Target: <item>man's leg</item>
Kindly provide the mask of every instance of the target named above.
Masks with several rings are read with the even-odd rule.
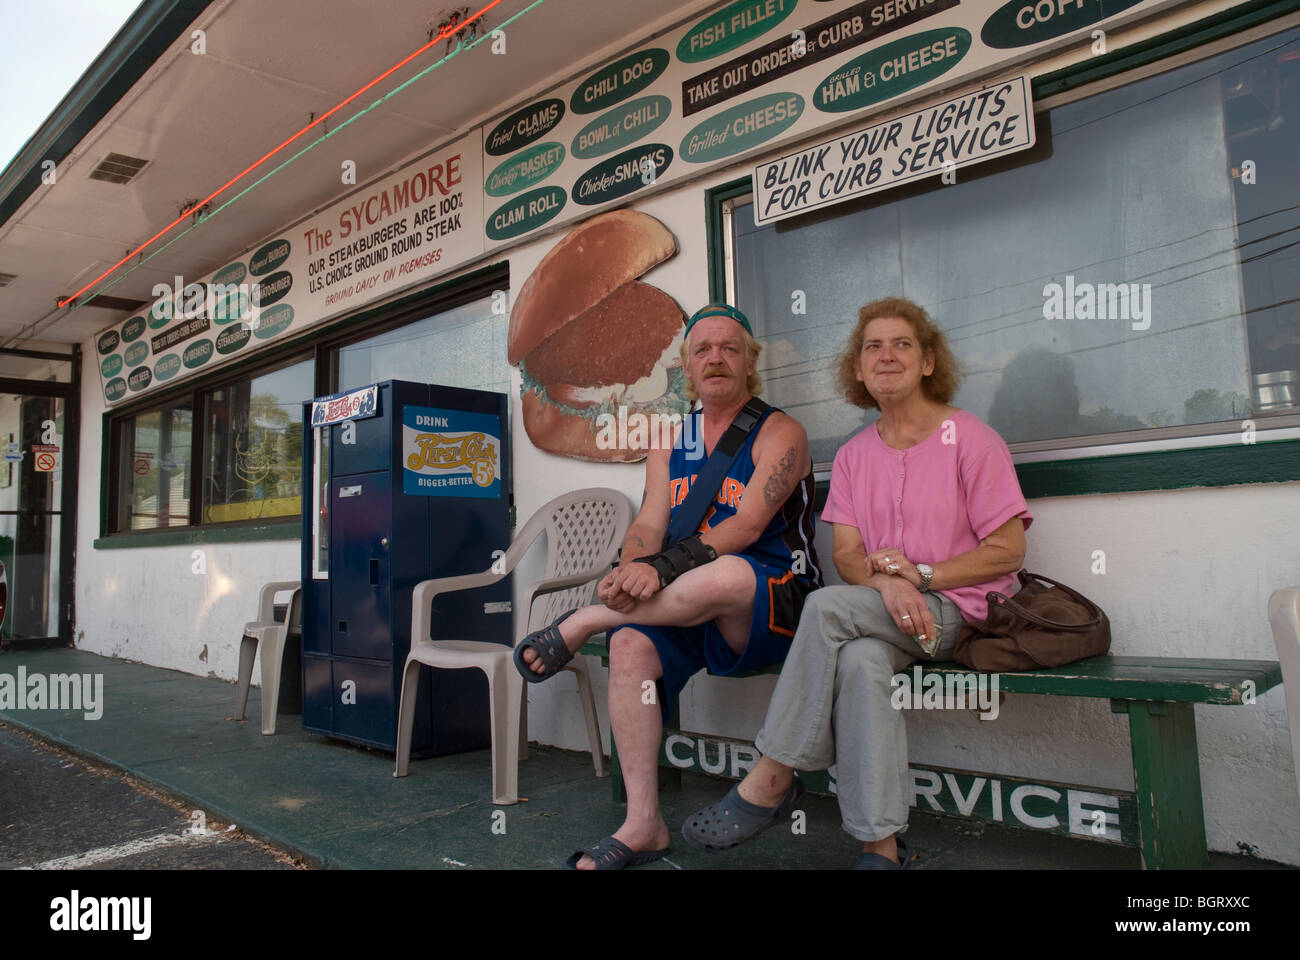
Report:
[[[652,684],[662,676],[661,662],[653,643],[645,634],[630,628],[616,629],[610,639],[610,673],[608,695],[610,720],[627,794],[627,811],[624,824],[612,835],[637,852],[664,849],[669,843],[670,833],[658,807],[657,762],[662,733],[660,707],[654,698],[647,704],[643,695],[647,680]],[[590,857],[584,855],[578,863],[578,869],[592,869],[594,865]]]
[[[628,621],[653,626],[694,626],[711,621],[715,622],[731,650],[739,656],[748,641],[756,582],[752,567],[742,557],[728,555],[689,571],[628,613],[616,612],[601,604],[580,608],[561,623],[559,629],[570,652],[575,652],[594,634],[607,631]],[[536,672],[543,672],[534,650],[524,651],[523,660]]]

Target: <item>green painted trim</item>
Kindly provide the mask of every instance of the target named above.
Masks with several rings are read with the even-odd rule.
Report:
[[[1153,38],[1123,47],[1113,53],[1097,57],[1034,78],[1032,82],[1032,97],[1036,101],[1137,68],[1223,38],[1277,18],[1300,9],[1300,0],[1251,0],[1237,7],[1169,31]]]
[[[111,459],[110,450],[112,434],[112,425],[110,417],[106,414],[101,417],[100,478],[99,521],[99,539],[108,535],[109,513],[112,508],[110,497],[110,473]]]
[[[709,302],[726,302],[726,279],[723,205],[729,200],[752,193],[752,176],[745,176],[710,189],[706,191],[706,237],[708,253]]]
[[[1016,470],[1026,499],[1060,496],[1283,482],[1300,481],[1300,440],[1283,440],[1229,446],[1185,449],[1016,464]]]
[[[302,518],[296,515],[282,521],[240,526],[218,525],[194,528],[180,528],[172,530],[118,534],[110,536],[102,536],[93,542],[94,549],[108,549],[168,546],[211,543],[231,543],[276,540],[301,540]]]
[[[145,0],[34,134],[0,174],[0,227],[42,184],[41,164],[48,159],[61,163],[170,47],[208,7],[212,0]]]

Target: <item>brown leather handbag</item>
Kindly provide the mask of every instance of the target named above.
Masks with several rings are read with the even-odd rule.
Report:
[[[1012,598],[994,591],[987,594],[989,609],[987,620],[964,623],[952,659],[983,672],[1021,671],[1060,666],[1084,658],[1106,653],[1110,645],[1110,628],[1107,616],[1096,604],[1068,586],[1040,575],[1021,570],[1018,575],[1022,587]]]

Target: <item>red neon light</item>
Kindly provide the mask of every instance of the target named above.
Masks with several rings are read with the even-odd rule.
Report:
[[[59,301],[57,306],[62,308],[142,251],[183,221],[195,210],[202,207],[301,136],[377,84],[435,45],[479,18],[504,0],[492,0],[480,10],[465,20],[449,25],[425,45],[410,54],[291,136],[189,209],[184,211],[173,221],[66,299]]]

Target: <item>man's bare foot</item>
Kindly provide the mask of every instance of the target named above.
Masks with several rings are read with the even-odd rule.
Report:
[[[660,816],[656,821],[634,827],[625,822],[613,835],[614,838],[625,844],[634,852],[642,852],[662,850],[669,846],[670,834],[666,824]],[[594,862],[590,856],[583,855],[577,863],[577,870],[594,870]]]
[[[587,607],[576,610],[561,623],[558,628],[570,653],[575,653],[587,640],[596,631],[587,627],[588,611],[594,608]],[[524,650],[521,657],[525,664],[535,673],[540,674],[546,670],[536,650],[530,647]]]
[[[775,807],[783,801],[790,787],[793,777],[794,770],[766,757],[761,757],[756,765],[739,784],[738,791],[742,799],[761,807]]]

